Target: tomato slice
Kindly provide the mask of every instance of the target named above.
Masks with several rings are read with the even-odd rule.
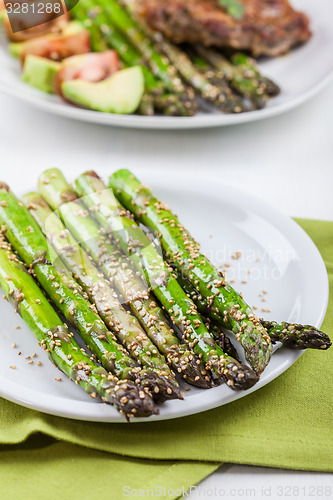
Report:
[[[65,35],[50,34],[43,36],[36,37],[25,42],[22,48],[21,57],[22,64],[23,63],[27,55],[34,55],[47,58],[56,61],[61,61],[66,58],[75,55],[88,53],[91,49],[90,44],[90,36],[88,30],[83,30],[74,34],[63,36]]]

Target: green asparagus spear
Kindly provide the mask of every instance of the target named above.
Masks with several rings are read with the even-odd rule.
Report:
[[[196,304],[203,320],[208,331],[211,332],[217,345],[219,345],[224,352],[235,359],[239,361],[238,353],[236,349],[230,340],[221,327],[221,326],[211,321],[211,319],[206,317],[207,310],[206,303],[201,295],[200,298],[197,292],[196,292],[187,280],[178,274],[177,276],[177,280],[180,285],[185,292],[188,297]]]
[[[293,349],[304,349],[308,348],[313,349],[321,349],[326,350],[332,345],[329,337],[314,326],[283,322],[279,324],[275,322],[265,320],[261,320],[261,322],[268,332],[273,342],[280,342],[287,347]]]
[[[183,85],[177,74],[177,70],[157,51],[155,49],[154,45],[138,27],[136,22],[116,0],[99,0],[93,4],[101,7],[106,14],[110,23],[118,28],[141,54],[149,64],[153,72],[158,78],[162,80],[167,88],[172,89],[177,88],[181,91],[183,89]]]
[[[41,347],[47,352],[50,359],[56,366],[72,380],[79,385],[93,398],[99,394],[104,402],[113,404],[117,410],[128,418],[132,416],[141,417],[159,413],[150,396],[129,381],[121,381],[107,372],[104,368],[98,367],[80,348],[67,328],[62,322],[48,301],[23,264],[13,252],[9,245],[0,234],[0,284],[5,296],[17,309],[22,318],[33,333]],[[0,192],[0,198],[4,188],[3,183]]]
[[[96,310],[107,326],[111,330],[139,364],[155,370],[168,381],[168,385],[165,396],[180,397],[179,386],[168,366],[164,357],[159,353],[142,328],[136,318],[130,315],[121,305],[115,292],[111,287],[110,282],[106,280],[89,258],[85,251],[79,246],[62,222],[56,213],[49,208],[50,214],[46,221],[45,226],[41,228],[50,243],[58,255],[88,295]],[[40,190],[43,191],[43,181],[47,182],[42,173],[39,183]],[[83,209],[80,216],[85,217]],[[70,193],[61,193],[66,197]]]
[[[178,70],[185,81],[190,85],[207,101],[215,105],[220,111],[227,113],[239,113],[246,110],[241,98],[233,92],[229,86],[221,80],[220,85],[213,84],[204,74],[198,71],[185,52],[166,40],[160,32],[155,37],[157,48],[166,55]]]
[[[86,12],[82,5],[82,2],[79,2],[71,12],[71,17],[83,24],[85,28],[89,31],[90,35],[90,41],[91,47],[94,52],[102,52],[107,50],[108,46],[105,40],[102,36],[100,31],[98,27],[87,18]]]
[[[133,213],[138,220],[157,232],[164,252],[167,257],[177,269],[207,301],[208,305],[223,318],[223,324],[234,332],[238,340],[244,348],[246,359],[259,375],[269,363],[272,351],[272,344],[266,330],[243,299],[225,280],[224,275],[217,270],[201,252],[198,244],[164,203],[155,198],[150,190],[144,186],[127,170],[119,170],[110,177],[110,185],[119,201],[129,210]]]
[[[138,367],[129,356],[127,351],[118,343],[115,335],[108,331],[104,323],[92,308],[90,303],[80,294],[85,295],[79,290],[79,286],[71,277],[69,271],[62,266],[56,269],[57,258],[50,247],[49,252],[53,266],[42,264],[35,266],[35,274],[42,287],[65,317],[79,332],[86,345],[107,370],[115,374],[118,378],[133,380],[143,388],[150,391],[157,403],[165,400],[165,396],[169,385],[168,380],[152,369]],[[22,199],[38,224],[43,228],[50,213],[48,206],[37,192],[25,195]]]
[[[221,380],[225,380],[232,389],[246,389],[252,386],[259,379],[247,365],[242,365],[222,351],[206,328],[198,313],[195,305],[187,296],[164,263],[154,244],[150,242],[134,220],[128,217],[127,211],[120,206],[110,190],[105,190],[105,186],[101,179],[93,172],[87,172],[79,177],[75,183],[77,193],[82,196],[85,204],[94,214],[104,229],[108,232],[112,232],[116,242],[129,257],[137,270],[143,274],[160,302],[170,315],[173,322],[182,332],[184,339],[211,371]]]
[[[264,86],[266,94],[271,97],[277,96],[280,92],[280,89],[278,85],[274,83],[271,79],[262,75],[261,74],[255,60],[249,56],[243,53],[237,53],[231,56],[231,62],[238,67],[239,67],[245,77],[250,78],[256,78],[258,81],[258,87]]]
[[[192,63],[195,67],[198,72],[203,74],[208,81],[212,84],[218,87],[225,87],[227,83],[229,86],[229,80],[225,76],[222,71],[218,70],[212,66],[209,62],[202,57],[190,46],[185,46],[183,49]]]
[[[261,323],[267,331],[273,343],[280,341],[285,346],[292,349],[304,349],[308,348],[317,349],[328,349],[331,345],[330,338],[324,333],[312,326],[308,325],[294,324],[283,322],[279,324],[275,322],[260,319]],[[200,313],[205,317],[208,315],[211,309],[208,304],[206,299],[201,295],[197,291],[186,279],[179,274],[177,278],[179,283],[188,295],[196,304]],[[211,322],[211,330],[214,336],[216,342],[219,334],[223,337],[223,333],[220,329],[223,324],[223,320],[220,314],[214,312]]]
[[[46,274],[44,278],[47,281],[50,272],[56,277],[56,270],[53,271],[50,261],[50,256],[48,244],[35,220],[31,215],[22,202],[19,202],[15,196],[10,190],[0,186],[1,203],[0,208],[0,224],[4,225],[7,237],[14,248],[17,249],[22,260],[42,279],[43,275],[43,270]],[[165,376],[164,371],[159,373],[159,377],[165,379],[160,389],[160,393],[156,396],[169,399],[174,396],[174,382],[173,377]],[[124,335],[130,343],[131,330],[126,330],[126,326],[131,326],[130,317],[123,318],[123,311],[119,310],[122,315],[122,320],[126,319],[125,325],[116,317],[113,319],[120,322],[115,328],[110,328],[112,332],[119,329],[118,336]],[[136,354],[141,364],[144,356],[144,349],[138,344]],[[77,256],[79,270],[84,276],[84,271],[81,267],[84,261],[80,262],[80,254],[78,251]],[[108,322],[110,326],[113,315],[111,310],[108,316]],[[69,248],[65,253],[70,257],[72,248]],[[99,299],[102,294],[98,292],[96,294]],[[66,244],[65,239],[60,238],[60,240]],[[110,335],[107,340],[112,341],[112,337]],[[156,356],[152,355],[152,364]],[[49,269],[43,265],[50,265]],[[90,279],[87,275],[87,284]],[[134,351],[134,343],[131,350]],[[103,309],[107,308],[105,303]],[[61,234],[65,236],[66,232]]]
[[[86,209],[81,200],[75,200],[76,196],[60,171],[53,168],[43,173],[43,180],[48,182],[41,184],[41,191],[44,198],[54,210],[59,209],[59,213],[64,223],[80,244],[89,254],[95,263],[113,283],[158,349],[167,359],[172,368],[182,376],[187,382],[202,388],[207,388],[211,386],[209,377],[207,373],[201,374],[204,369],[202,364],[188,348],[186,344],[182,344],[173,330],[169,325],[163,312],[147,289],[148,288],[132,270],[124,254],[110,241],[106,241],[106,237],[100,234],[100,226],[90,215],[82,216]],[[62,204],[62,199],[70,197],[74,202]]]
[[[253,105],[255,109],[260,109],[264,107],[268,100],[268,96],[266,93],[266,84],[262,78],[258,80],[258,74],[253,72],[243,71],[242,68],[237,65],[233,65],[229,60],[216,50],[198,45],[196,47],[196,51],[215,68],[220,71],[221,71],[225,78],[229,81],[231,86],[241,95],[249,99]]]

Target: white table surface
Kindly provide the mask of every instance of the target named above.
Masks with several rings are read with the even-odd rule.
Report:
[[[190,175],[201,174],[218,177],[228,184],[238,186],[257,195],[291,216],[333,220],[333,83],[317,96],[301,107],[284,115],[260,122],[235,127],[187,131],[144,131],[109,128],[102,126],[81,123],[50,115],[0,94],[0,179],[9,183],[17,192],[33,187],[39,172],[52,166],[58,166],[66,172],[76,175],[87,169],[95,169],[105,178],[113,169],[125,167],[135,170],[167,170],[176,178],[179,170]],[[331,474],[281,470],[268,468],[232,465],[224,465],[215,473],[203,481],[190,497],[195,500],[205,498],[318,498],[333,498],[333,483]]]

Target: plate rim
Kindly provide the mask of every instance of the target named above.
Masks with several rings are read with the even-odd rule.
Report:
[[[124,115],[103,113],[86,109],[77,108],[67,103],[47,101],[34,96],[30,96],[22,93],[8,86],[0,80],[0,91],[6,95],[24,102],[29,105],[50,114],[86,123],[92,123],[100,125],[132,129],[151,130],[155,129],[162,130],[186,130],[212,128],[235,126],[259,121],[278,116],[299,107],[304,103],[314,97],[333,81],[333,66],[324,79],[319,82],[310,89],[297,97],[273,107],[237,114],[215,114],[199,115],[191,117],[174,117],[152,116]]]
[[[51,396],[45,395],[40,402],[41,393],[35,389],[27,388],[13,381],[3,381],[0,377],[0,396],[14,403],[45,413],[60,417],[88,421],[115,423],[126,423],[125,418],[116,412],[114,408],[100,403],[71,400],[67,397]],[[302,243],[299,248],[303,249],[304,241],[307,248],[311,250],[311,258],[320,272],[316,274],[316,278],[321,284],[321,289],[323,296],[321,309],[316,312],[317,319],[311,323],[320,328],[327,310],[329,295],[329,283],[325,264],[317,247],[307,233],[290,217],[259,197],[240,188],[228,185],[219,179],[213,176],[191,175],[190,184],[194,190],[197,186],[201,187],[206,183],[214,187],[214,193],[219,193],[221,188],[228,193],[228,197],[241,195],[241,199],[245,201],[246,210],[252,210],[252,203],[262,213],[263,209],[265,215],[264,219],[276,228],[280,230],[279,226],[287,227]],[[294,351],[288,350],[288,358],[283,361],[282,365],[275,369],[249,390],[235,392],[228,389],[225,384],[196,395],[187,400],[188,406],[179,406],[179,410],[170,415],[161,415],[144,418],[131,419],[131,423],[137,423],[168,420],[180,418],[216,408],[237,400],[259,390],[286,371],[306,351]],[[152,172],[141,168],[139,174],[153,176],[152,185],[158,181],[162,187],[161,172]],[[227,394],[222,403],[216,400],[215,394],[224,390],[227,389]],[[189,185],[189,178],[183,174],[178,174],[180,185]],[[164,403],[172,413],[172,405],[179,403],[178,400]],[[199,403],[192,401],[196,398],[200,400],[202,394],[213,396],[206,398],[202,397]],[[278,217],[278,224],[272,222],[272,217]],[[282,347],[278,352],[283,354],[286,350]],[[209,404],[205,403],[205,399],[213,399]],[[17,395],[13,396],[12,389],[17,390]],[[167,172],[163,171],[162,176],[167,177]],[[63,403],[63,407],[59,409],[58,404]],[[186,401],[180,403],[186,405]],[[195,409],[191,408],[194,403]]]

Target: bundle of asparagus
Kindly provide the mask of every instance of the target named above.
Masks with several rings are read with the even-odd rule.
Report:
[[[331,344],[328,336],[314,327],[285,323],[279,324],[257,318],[243,299],[200,251],[199,247],[175,215],[127,170],[120,170],[111,175],[109,190],[95,172],[87,172],[76,179],[74,191],[58,169],[51,169],[41,174],[38,185],[40,193],[29,193],[19,201],[6,184],[0,182],[0,285],[6,297],[13,303],[54,363],[93,397],[100,396],[104,402],[113,404],[126,418],[152,415],[158,413],[157,403],[176,398],[183,399],[178,380],[205,390],[224,381],[232,390],[246,390],[254,385],[267,365],[272,353],[272,343],[279,341],[287,347],[294,349],[312,348],[327,349]],[[60,319],[51,304],[58,309],[84,342],[91,355],[79,348],[67,326]],[[237,350],[224,330],[231,329],[242,347],[249,366],[240,362]],[[159,244],[142,230],[137,221],[157,232],[163,253],[159,252]]]

